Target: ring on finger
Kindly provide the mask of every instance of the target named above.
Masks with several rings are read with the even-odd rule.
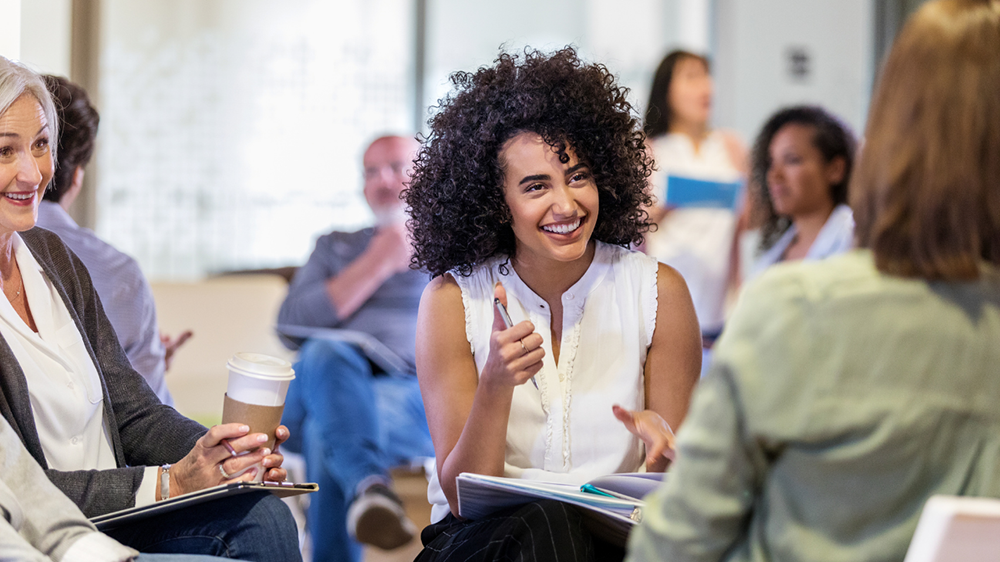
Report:
[[[217,465],[220,473],[223,477],[224,479],[228,480],[233,478],[233,476],[226,472],[224,468],[223,463],[220,463]]]
[[[519,340],[519,342],[521,346],[524,353],[525,354],[529,353],[526,347],[523,342],[523,340]]]

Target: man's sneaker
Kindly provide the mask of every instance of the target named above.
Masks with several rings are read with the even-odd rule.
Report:
[[[409,543],[417,532],[416,525],[406,517],[400,498],[388,487],[379,483],[368,486],[352,503],[347,514],[348,531],[358,542],[371,545],[386,550],[391,550]]]

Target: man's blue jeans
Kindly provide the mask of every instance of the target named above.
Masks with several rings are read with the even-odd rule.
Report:
[[[105,532],[110,536],[128,546],[145,553],[203,554],[241,560],[284,562],[300,561],[297,528],[287,506],[272,494],[264,492],[254,492],[213,501],[137,521]]]
[[[215,556],[199,556],[196,554],[141,554],[135,558],[137,562],[220,562],[226,559]]]
[[[377,373],[360,349],[349,343],[314,338],[301,347],[299,361],[295,366],[296,378],[290,386],[282,422],[291,430],[293,437],[287,445],[293,450],[299,445],[306,460],[308,480],[319,483],[320,491],[311,495],[308,518],[315,562],[349,562],[360,560],[361,548],[346,532],[346,511],[355,497],[359,483],[372,476],[388,477],[389,467],[407,463],[415,457],[432,457],[434,453],[416,378],[412,375]]]

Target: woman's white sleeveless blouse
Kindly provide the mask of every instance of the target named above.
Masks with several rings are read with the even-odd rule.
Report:
[[[550,313],[547,303],[526,286],[509,264],[501,273],[502,257],[476,268],[470,277],[454,276],[461,289],[466,319],[466,332],[479,374],[487,359],[494,316],[493,293],[495,283],[502,282],[508,296],[508,311],[513,324],[529,319],[542,339],[545,352],[542,369],[536,376],[537,388],[529,382],[515,388],[507,430],[504,476],[510,477],[581,483],[601,475],[639,470],[644,460],[643,444],[611,414],[614,403],[635,411],[644,408],[643,367],[655,328],[657,308],[657,262],[646,255],[598,242],[594,259],[584,276],[562,296],[563,329],[558,366],[552,358]],[[434,471],[427,495],[433,506],[432,521],[440,521],[450,510]]]

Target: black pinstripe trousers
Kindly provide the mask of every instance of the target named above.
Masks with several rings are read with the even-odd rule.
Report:
[[[420,536],[425,547],[414,562],[615,562],[624,559],[624,550],[597,539],[585,528],[580,514],[572,507],[558,501],[542,500],[495,513],[492,517],[470,521],[460,520],[450,514],[440,522],[426,527]]]

